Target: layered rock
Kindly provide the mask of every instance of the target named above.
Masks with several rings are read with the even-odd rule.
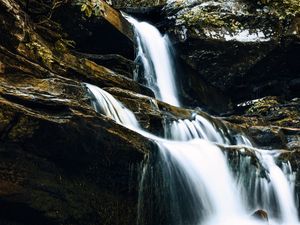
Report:
[[[112,0],[111,2],[114,7],[119,8],[141,8],[162,6],[165,5],[167,1],[165,0],[156,0],[152,1],[142,0],[131,0],[127,1],[119,0]]]
[[[103,87],[117,87],[151,95],[151,91],[128,78],[93,62],[81,56],[72,54],[68,49],[68,43],[58,25],[50,20],[45,23],[37,22],[25,12],[25,6],[13,0],[0,1],[0,22],[1,26],[0,53],[0,144],[1,163],[0,182],[0,197],[1,205],[0,220],[1,224],[116,224],[132,224],[136,219],[137,191],[138,186],[137,169],[142,160],[151,150],[155,149],[151,141],[117,124],[109,118],[95,113],[82,82],[90,82]]]
[[[173,22],[167,29],[172,36],[180,57],[199,73],[197,74],[210,84],[224,91],[236,103],[255,98],[271,95],[284,96],[288,98],[299,96],[297,90],[299,86],[300,69],[297,60],[297,56],[300,48],[299,43],[299,4],[295,1],[263,1],[256,3],[249,1],[241,1],[237,0],[229,1],[209,1],[198,0],[194,1],[172,1],[165,9],[168,19]]]
[[[135,113],[143,128],[159,135],[163,135],[163,123],[178,119],[191,119],[195,113],[199,113],[220,126],[247,133],[263,148],[283,148],[282,160],[289,159],[295,169],[299,164],[299,99],[288,101],[275,97],[269,97],[240,105],[225,119],[229,122],[222,122],[217,118],[211,118],[199,110],[177,108],[154,99],[151,91],[133,80],[133,43],[113,31],[113,28],[100,18],[83,18],[74,6],[66,5],[53,12],[41,2],[33,1],[27,6],[23,0],[1,0],[0,5],[0,151],[1,158],[0,187],[0,224],[43,224],[88,225],[92,224],[123,225],[136,223],[137,197],[139,165],[147,155],[156,150],[156,146],[148,139],[117,124],[109,118],[95,113],[91,106],[89,97],[82,82],[88,82],[101,87],[113,95]],[[214,45],[212,56],[218,51],[229,52],[237,46],[252,52],[254,61],[258,50],[261,55],[273,41],[249,43],[242,43],[236,40],[226,41],[222,38],[197,36],[188,36],[185,42],[178,42],[177,46],[182,58],[194,70],[183,83],[185,91],[192,84],[200,84],[186,94],[186,104],[196,106],[202,96],[206,93],[207,103],[216,99],[215,106],[220,100],[227,106],[226,95],[219,99],[220,93],[213,97],[208,92],[209,88],[203,88],[206,82],[229,93],[235,101],[252,96],[251,91],[237,96],[236,82],[220,81],[229,74],[224,70],[223,76],[215,63],[220,62],[221,52],[215,61],[206,54],[198,58],[195,65],[191,60],[193,52],[200,51],[203,46],[209,48]],[[288,96],[292,96],[298,84],[294,77],[298,70],[292,58],[290,62],[294,67],[281,66],[295,72],[283,79],[293,83],[289,88]],[[219,146],[233,156],[240,153],[240,147]],[[297,50],[297,38],[291,30],[291,45],[287,52]],[[208,62],[203,74],[197,64],[201,60]],[[216,76],[207,77],[214,64]],[[97,38],[101,35],[105,36],[105,30],[110,32],[101,42]],[[270,58],[262,57],[261,69]],[[247,150],[242,154],[255,158],[252,152]],[[224,54],[237,60],[237,54]],[[181,25],[177,24],[174,30],[174,35],[179,30]],[[221,66],[231,65],[227,58]],[[285,55],[280,55],[273,60],[277,62]],[[176,10],[182,10],[178,0]],[[187,34],[194,35],[190,26]],[[137,1],[139,7],[147,2]],[[195,71],[202,76],[198,79]],[[283,47],[282,42],[275,45]],[[58,23],[62,23],[62,29]]]

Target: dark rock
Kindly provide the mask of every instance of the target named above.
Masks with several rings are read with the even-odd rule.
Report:
[[[269,224],[268,221],[268,215],[266,211],[262,210],[258,210],[254,212],[251,216],[264,222],[267,224]]]
[[[297,82],[289,82],[300,77],[300,67],[296,59],[300,48],[297,14],[300,10],[297,3],[291,0],[290,3],[283,3],[284,7],[280,5],[275,5],[271,2],[259,4],[248,1],[240,1],[230,2],[221,0],[216,2],[206,1],[179,2],[170,4],[164,9],[169,20],[174,22],[165,28],[171,36],[178,53],[182,59],[198,72],[198,76],[210,84],[225,92],[235,103],[250,99],[273,95],[283,96],[290,98],[298,96],[300,92],[296,92]]]
[[[133,61],[126,58],[120,55],[113,54],[107,55],[88,54],[84,53],[75,52],[75,54],[86,58],[97,63],[98,64],[110,69],[129,78],[132,79],[134,78],[134,74],[135,64]]]
[[[143,8],[148,8],[152,7],[161,6],[165,5],[167,1],[165,0],[150,1],[146,0],[133,0],[129,1],[119,0],[112,0],[112,5],[116,8]]]
[[[137,175],[137,168],[147,154],[155,148],[151,141],[117,124],[109,118],[95,113],[81,81],[93,83],[103,87],[121,87],[143,92],[149,90],[130,79],[116,73],[85,58],[73,55],[68,49],[67,42],[53,21],[46,24],[35,25],[30,16],[24,12],[23,8],[16,0],[0,1],[0,30],[1,34],[0,43],[0,154],[1,158],[0,187],[0,201],[1,205],[0,224],[36,225],[49,224],[88,225],[92,224],[123,225],[136,221],[138,184]]]
[[[292,150],[297,149],[299,145],[298,141],[299,129],[299,101],[297,98],[287,101],[274,96],[269,96],[264,98],[246,102],[239,104],[235,115],[224,118],[222,118],[228,121],[239,125],[246,128],[245,132],[246,132],[258,146],[268,149],[283,149],[281,148]]]
[[[1,145],[0,149],[1,159],[1,202],[4,209],[1,213],[3,219],[24,224],[92,224],[129,224],[135,220],[137,183],[130,183],[134,187],[129,190],[130,177],[134,175],[134,170],[129,170],[143,160],[145,154],[152,149],[150,142],[139,135],[130,131],[107,118],[96,114],[90,105],[84,89],[80,84],[69,80],[58,79],[40,79],[24,77],[18,77],[18,84],[12,75],[10,78],[1,79],[0,94],[0,135]],[[22,215],[26,212],[31,213],[26,218]]]
[[[193,107],[199,107],[208,112],[214,114],[218,114],[223,112],[227,112],[229,109],[229,100],[223,91],[208,83],[203,77],[199,76],[198,72],[182,60],[178,60],[177,66],[176,71],[177,71],[176,76],[176,80],[178,88],[178,93],[180,97],[182,104],[188,108]]]
[[[282,149],[287,148],[286,145],[286,139],[284,133],[279,129],[267,127],[262,127],[254,126],[256,127],[251,127],[247,130],[247,134],[251,137],[255,144],[261,148],[272,149]]]
[[[80,13],[80,7],[68,4],[63,7],[59,8],[53,15],[54,20],[60,23],[64,30],[72,39],[76,43],[75,47],[77,51],[93,54],[119,54],[127,58],[132,59],[134,58],[134,46],[131,40],[130,40],[109,23],[109,22],[102,18],[93,16],[89,18],[85,17],[81,11]],[[106,43],[110,43],[109,45]]]
[[[194,111],[186,109],[175,107],[168,104],[147,96],[140,95],[133,92],[127,91],[123,89],[115,88],[105,88],[106,92],[107,91],[115,97],[120,101],[128,108],[135,113],[136,116],[142,127],[147,130],[158,135],[163,136],[164,129],[163,128],[164,121],[167,119],[182,119],[191,118]]]

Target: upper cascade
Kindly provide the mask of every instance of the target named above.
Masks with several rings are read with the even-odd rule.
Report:
[[[151,88],[154,92],[156,97],[161,100],[172,105],[176,106],[180,106],[180,101],[179,103],[175,79],[175,71],[171,53],[170,44],[168,39],[166,36],[162,36],[158,29],[146,22],[139,22],[131,17],[127,16],[128,21],[132,23],[136,30],[138,47],[136,59],[136,62],[141,63],[143,67],[143,78],[137,77],[135,79],[144,79],[147,86]]]

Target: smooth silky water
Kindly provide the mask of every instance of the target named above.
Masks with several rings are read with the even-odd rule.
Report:
[[[151,163],[145,163],[141,173],[138,209],[138,218],[137,225],[153,225],[157,224],[172,225],[262,225],[267,223],[253,219],[250,215],[256,210],[262,209],[267,211],[270,225],[300,225],[295,204],[294,188],[295,176],[288,161],[279,166],[276,163],[277,151],[260,150],[254,147],[249,139],[242,134],[233,134],[225,125],[220,127],[210,119],[196,114],[192,120],[177,120],[165,125],[165,138],[158,137],[142,129],[133,113],[125,107],[111,95],[103,90],[93,85],[85,84],[92,98],[92,104],[96,111],[109,117],[118,123],[155,141],[159,149],[158,154]],[[144,75],[148,81],[149,87],[153,89],[157,98],[168,103],[176,106],[180,105],[177,95],[171,56],[168,49],[170,49],[166,40],[155,27],[145,22],[141,23],[131,18],[127,19],[136,27],[138,44],[137,56],[144,66]],[[260,167],[254,166],[251,162],[251,157],[240,154],[236,156],[239,160],[237,166],[231,167],[229,158],[218,146],[234,146],[241,149],[246,148],[253,152],[260,163]],[[164,222],[159,220],[164,218]],[[153,203],[156,199],[157,203]]]

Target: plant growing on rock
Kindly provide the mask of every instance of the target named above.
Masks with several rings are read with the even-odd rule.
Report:
[[[93,15],[97,16],[101,16],[105,14],[105,10],[104,8],[103,1],[99,0],[77,0],[76,3],[78,5],[81,7],[81,11],[84,12],[87,17],[91,17]],[[110,1],[104,1],[107,2],[108,4],[112,4],[111,3]]]

